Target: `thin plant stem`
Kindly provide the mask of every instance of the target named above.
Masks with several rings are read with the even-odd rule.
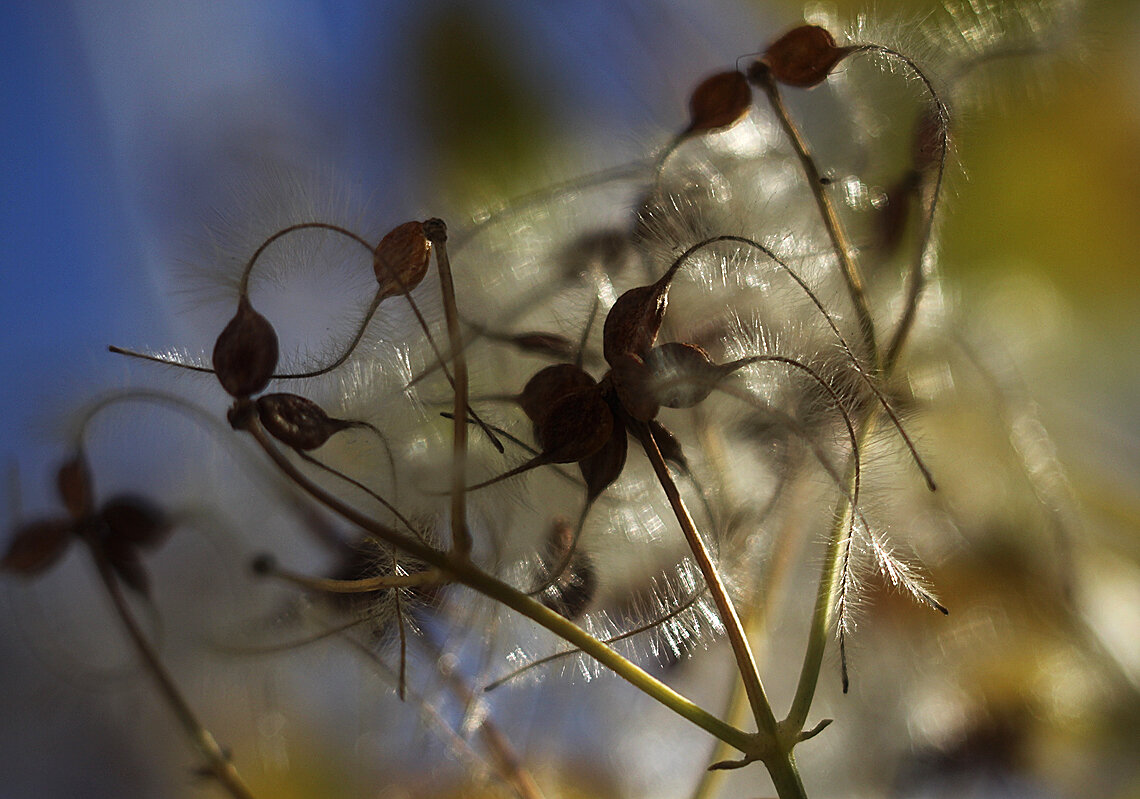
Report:
[[[847,286],[874,371],[879,365],[880,356],[876,340],[875,325],[870,310],[861,273],[854,257],[854,250],[840,221],[833,202],[823,183],[822,178],[808,144],[791,117],[775,79],[766,69],[755,71],[751,76],[765,92],[782,128],[794,147],[839,261],[841,274]]]
[[[267,574],[305,589],[324,593],[343,594],[373,593],[378,591],[439,585],[442,578],[438,572],[433,570],[408,574],[394,574],[351,580],[313,577],[280,568],[275,568]]]
[[[640,424],[635,430],[639,440],[669,501],[687,542],[708,587],[728,636],[756,723],[761,731],[773,737],[777,734],[777,722],[759,675],[751,649],[739,618],[708,550],[699,534],[648,426]]]
[[[933,229],[949,154],[949,134],[950,116],[949,111],[930,79],[914,61],[903,53],[882,45],[866,44],[856,48],[861,52],[875,53],[900,62],[920,80],[928,94],[933,105],[938,126],[938,161],[928,207],[923,215],[922,226],[918,238],[917,248],[909,275],[903,313],[891,337],[883,363],[884,372],[889,372],[899,355],[915,319],[919,299],[926,282],[925,262],[933,237]],[[920,180],[920,202],[922,184]]]
[[[816,690],[835,609],[839,570],[845,556],[844,539],[851,534],[851,527],[856,508],[846,495],[841,500],[841,509],[835,515],[829,535],[827,547],[823,563],[810,625],[807,646],[795,694],[788,715],[782,725],[801,731],[806,722]],[[867,442],[874,432],[876,419],[871,415],[860,431],[860,442]],[[853,462],[848,468],[847,481],[849,486],[855,479],[857,468]]]
[[[479,734],[503,780],[512,787],[521,799],[543,799],[543,795],[532,775],[523,765],[518,755],[507,738],[494,722],[488,714],[482,714],[478,727]],[[456,696],[465,707],[469,707],[477,701],[475,693],[455,668],[445,667],[441,654],[437,651],[435,660],[438,670]]]
[[[110,565],[98,542],[89,536],[87,541],[102,582],[128,635],[160,692],[195,748],[206,762],[205,769],[234,799],[254,799],[255,796],[246,784],[224,750],[209,731],[201,724],[164,665],[161,659],[137,623]]]
[[[431,219],[424,223],[425,234],[431,242],[437,263],[446,322],[453,354],[454,392],[453,447],[451,500],[451,527],[453,548],[460,557],[468,557],[473,546],[466,521],[466,496],[467,430],[466,417],[468,409],[468,371],[451,269],[446,247],[447,230],[443,220]]]

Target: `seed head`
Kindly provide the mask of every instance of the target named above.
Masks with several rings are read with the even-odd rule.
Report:
[[[751,88],[745,76],[738,71],[733,70],[715,74],[705,79],[694,90],[689,101],[690,123],[685,134],[695,134],[730,127],[738,122],[747,115],[752,101]]]
[[[811,88],[823,82],[838,63],[850,52],[850,48],[838,48],[832,34],[818,25],[803,25],[790,30],[770,45],[759,63],[768,69],[775,81],[798,88]]]
[[[247,297],[243,296],[240,300],[237,311],[217,339],[212,357],[214,369],[220,383],[227,393],[236,398],[245,398],[262,391],[268,384],[277,366],[279,352],[277,335],[271,323],[253,309]]]
[[[398,226],[384,236],[374,250],[373,259],[373,269],[379,285],[379,295],[381,299],[411,292],[421,283],[427,272],[432,244],[425,235],[423,222],[411,221]]]

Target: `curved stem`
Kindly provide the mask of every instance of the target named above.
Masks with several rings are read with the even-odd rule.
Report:
[[[799,159],[811,192],[817,204],[840,264],[840,270],[850,294],[874,371],[879,367],[880,355],[876,340],[875,327],[866,296],[861,273],[855,261],[853,248],[840,221],[830,194],[825,190],[820,173],[806,141],[791,117],[775,80],[767,70],[758,70],[751,76],[766,93],[782,128],[791,141]]]
[[[897,359],[913,324],[920,296],[926,281],[925,264],[927,252],[933,237],[933,228],[949,153],[949,111],[930,79],[914,61],[903,53],[881,45],[865,44],[856,49],[861,52],[876,53],[900,62],[921,81],[933,104],[938,128],[938,159],[934,182],[918,239],[917,252],[909,275],[903,314],[896,327],[889,342],[883,365],[885,371],[889,372]]]
[[[789,713],[783,724],[796,730],[802,730],[806,722],[816,690],[836,604],[836,595],[839,589],[837,578],[845,556],[844,545],[845,532],[850,529],[856,509],[849,498],[844,498],[842,510],[836,514],[829,536],[813,610],[807,646],[799,680]],[[876,427],[874,417],[870,417],[860,431],[860,442],[867,442]],[[853,463],[848,470],[848,483],[854,481],[856,469]]]
[[[236,799],[254,799],[254,795],[245,783],[226,753],[213,736],[200,722],[165,667],[161,659],[137,623],[111,567],[98,542],[89,536],[87,541],[102,582],[111,599],[128,635],[163,697],[194,746],[206,762],[206,770]]]
[[[287,235],[297,231],[309,229],[318,229],[336,233],[357,242],[371,254],[374,250],[374,246],[354,232],[335,224],[320,222],[307,222],[290,225],[277,231],[263,241],[247,262],[242,274],[239,286],[239,295],[243,297],[248,294],[250,277],[255,263],[270,245]]]

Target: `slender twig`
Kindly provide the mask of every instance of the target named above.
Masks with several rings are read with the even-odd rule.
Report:
[[[523,765],[518,755],[506,737],[494,722],[488,713],[481,713],[477,729],[482,740],[505,781],[512,786],[520,799],[543,799],[543,795],[532,775]],[[435,660],[437,669],[464,706],[471,706],[478,701],[475,693],[456,669],[448,664],[437,650]]]
[[[948,160],[950,115],[947,107],[929,77],[912,59],[903,53],[882,45],[866,44],[859,46],[858,51],[877,54],[899,61],[920,80],[928,94],[933,105],[937,125],[938,149],[936,170],[933,184],[930,190],[929,204],[923,216],[914,258],[907,280],[903,314],[893,331],[883,362],[884,372],[890,372],[899,355],[915,319],[919,300],[926,281],[926,257],[933,239],[933,230]],[[922,182],[920,181],[920,203]]]
[[[88,534],[87,541],[102,582],[128,635],[159,690],[193,745],[205,761],[205,770],[236,799],[254,799],[254,795],[245,783],[226,752],[207,729],[199,721],[136,620],[99,542]]]
[[[649,427],[643,423],[633,428],[668,499],[695,560],[704,578],[725,628],[737,662],[755,720],[760,730],[774,736],[776,732],[776,720],[759,675],[750,646],[738,616],[711,556],[686,507]]]
[[[836,606],[836,596],[838,589],[838,577],[844,556],[843,542],[850,533],[853,515],[857,510],[848,497],[844,496],[834,518],[823,563],[810,625],[808,641],[800,676],[789,713],[782,725],[802,731],[808,717],[817,686],[830,629]],[[865,443],[873,434],[876,424],[872,415],[860,429],[860,440]],[[848,470],[847,479],[849,483],[855,481],[856,467],[853,461]]]
[[[847,286],[874,371],[879,365],[879,355],[874,324],[860,271],[854,257],[854,249],[842,225],[807,142],[797,127],[786,106],[776,81],[767,69],[753,70],[750,76],[765,92],[782,128],[794,147],[839,261],[841,274]]]
[[[453,449],[451,503],[452,547],[461,558],[469,556],[473,543],[466,522],[466,498],[467,430],[466,417],[468,410],[468,372],[452,274],[446,247],[447,229],[443,220],[431,219],[424,222],[424,231],[432,245],[438,269],[446,322],[453,354],[454,390]]]

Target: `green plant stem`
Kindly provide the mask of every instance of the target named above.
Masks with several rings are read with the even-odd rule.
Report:
[[[523,615],[581,650],[654,699],[717,738],[730,744],[752,759],[759,759],[770,753],[770,737],[747,733],[721,720],[672,689],[573,623],[530,597],[482,570],[465,557],[459,557],[437,550],[387,527],[344,503],[308,479],[272,442],[255,418],[250,417],[241,429],[246,430],[289,479],[324,506],[379,539],[395,546],[443,572],[454,580]]]
[[[833,202],[825,187],[820,173],[806,141],[789,113],[776,81],[767,70],[761,70],[752,77],[765,92],[782,128],[794,147],[812,194],[815,199],[840,264],[840,269],[855,309],[868,354],[872,359],[872,371],[878,368],[879,355],[874,323],[866,296],[861,273],[854,259],[853,248],[841,224]]]
[[[806,799],[807,795],[798,771],[798,767],[790,745],[786,750],[764,761],[778,796],[782,799]]]
[[[836,515],[830,531],[810,626],[807,646],[797,687],[789,713],[782,725],[799,731],[804,728],[816,690],[836,605],[836,594],[839,589],[837,577],[843,559],[845,532],[849,527],[855,508],[849,500],[850,491],[841,499],[843,510]],[[860,448],[871,437],[876,426],[876,417],[871,415],[859,431]],[[856,468],[853,462],[848,469],[846,485],[850,487],[855,480]]]
[[[201,724],[135,619],[118,582],[98,542],[89,537],[87,541],[101,579],[111,599],[128,635],[159,690],[187,735],[206,763],[205,769],[235,799],[254,799],[254,795],[213,735]]]

